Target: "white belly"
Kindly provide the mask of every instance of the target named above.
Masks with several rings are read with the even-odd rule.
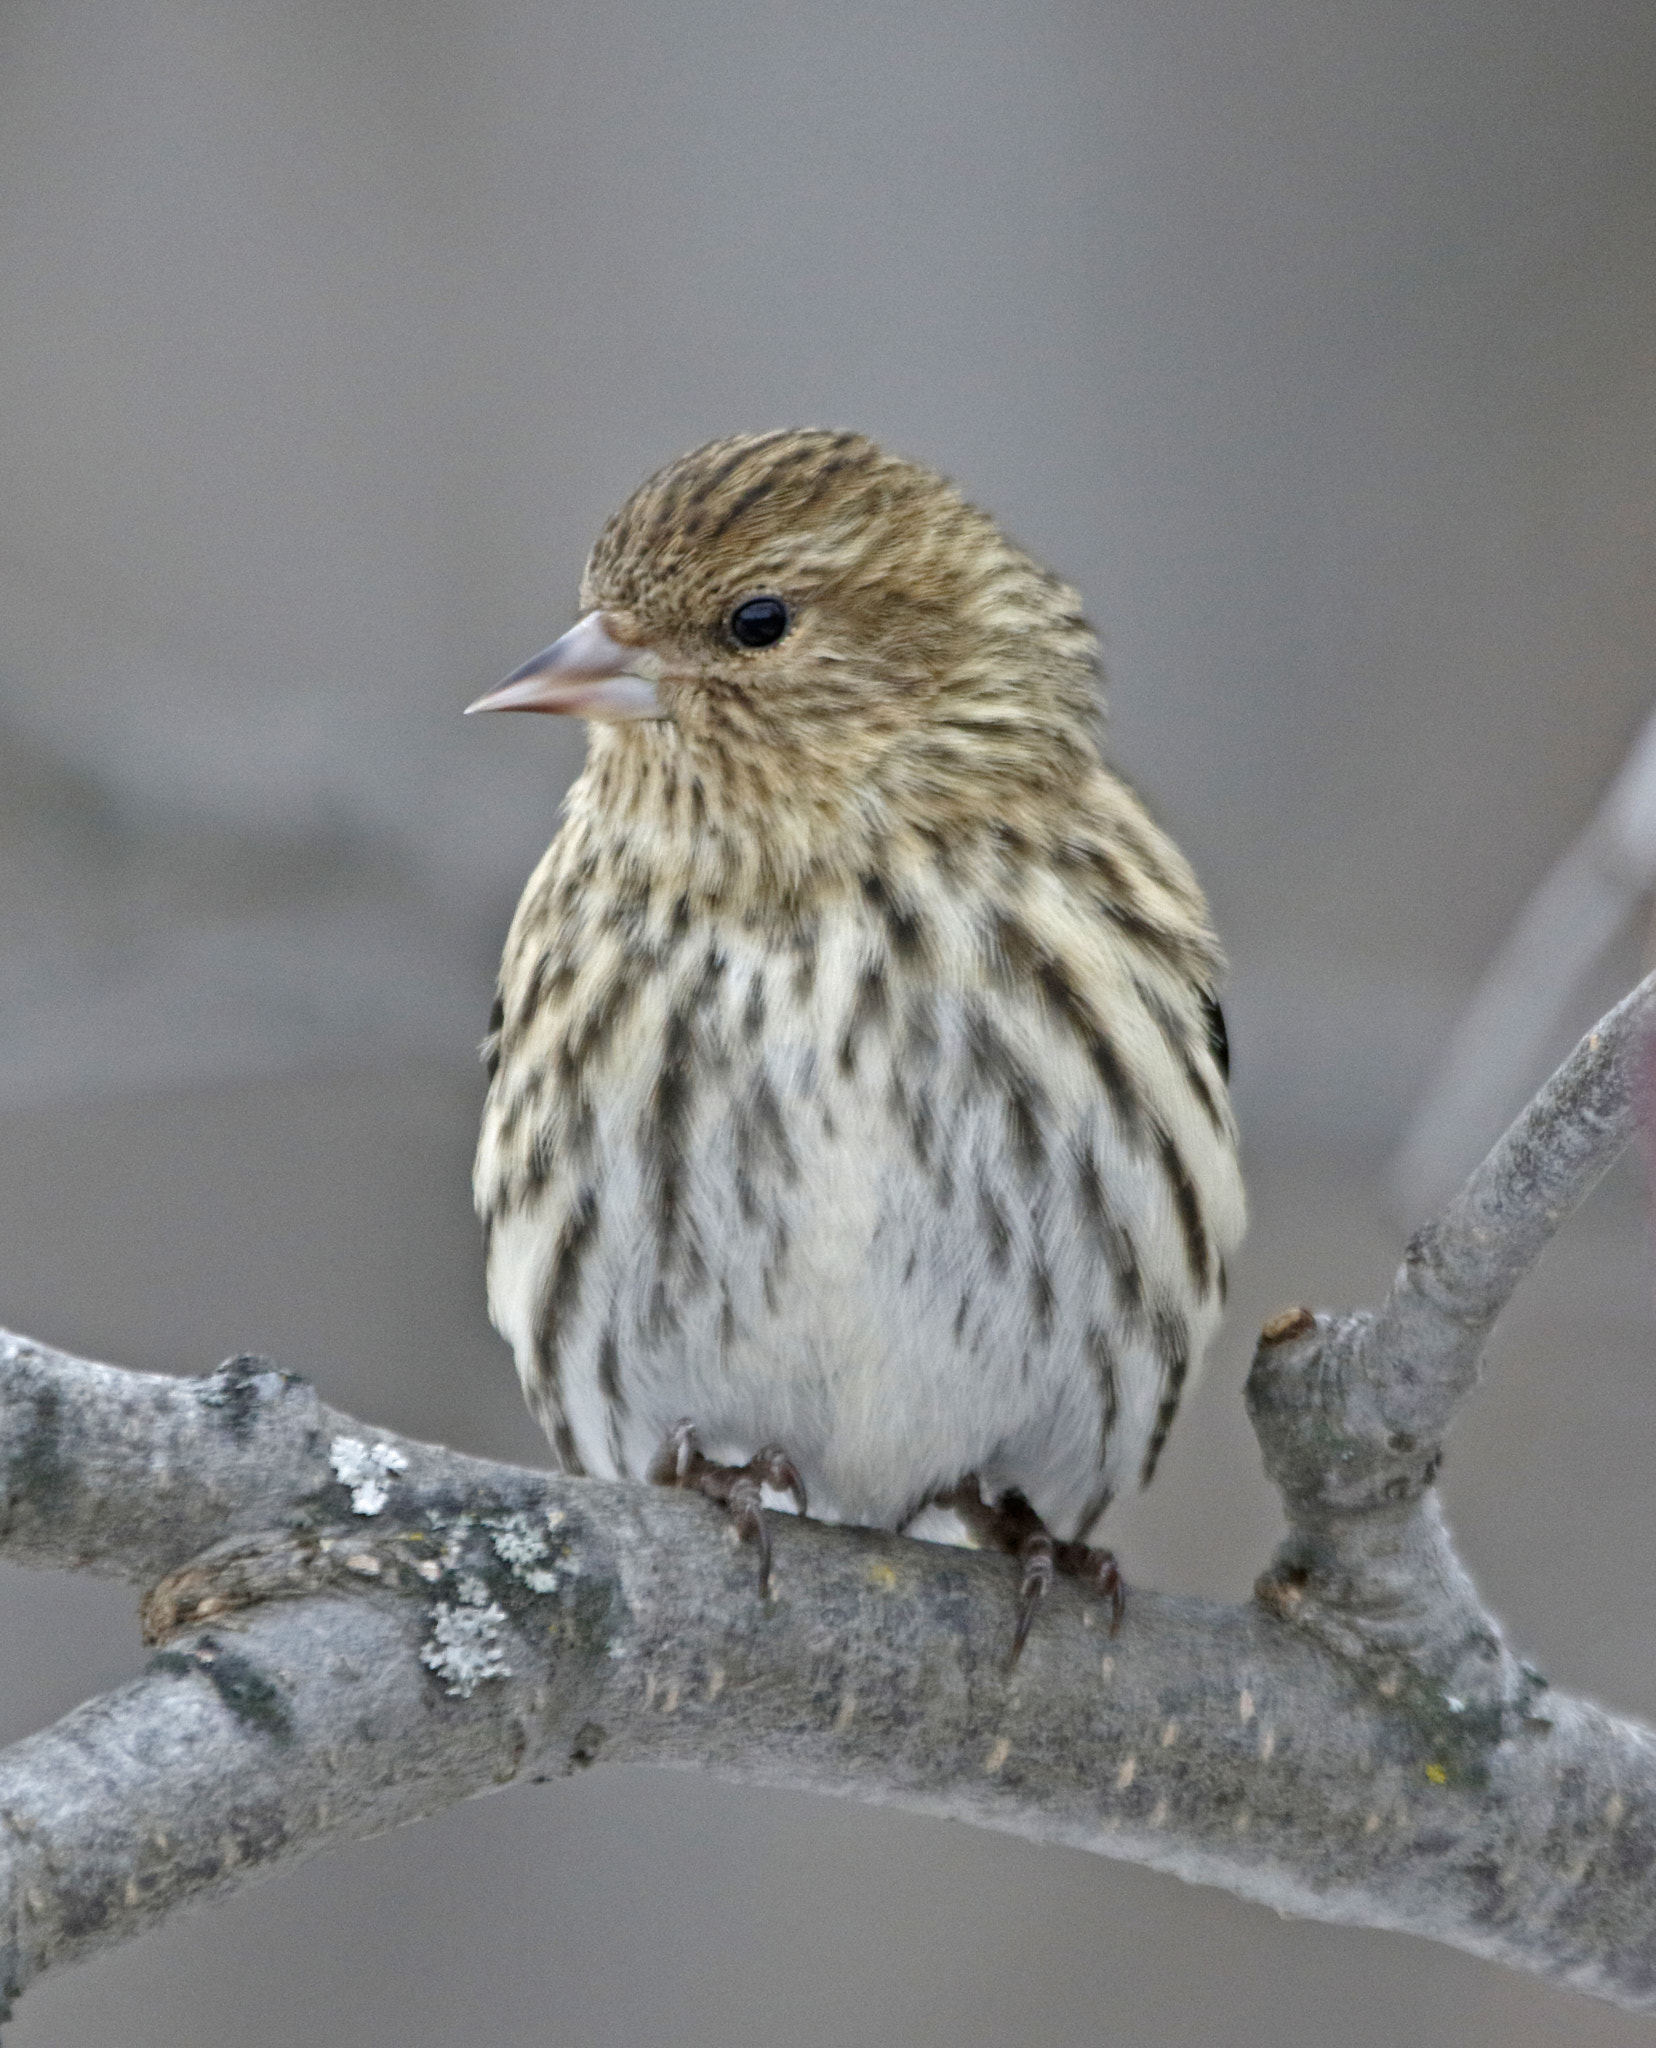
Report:
[[[1217,1265],[1240,1229],[1240,1199],[1230,1145],[1194,1118],[1177,1133],[1213,1233],[1214,1285],[1197,1293],[1166,1175],[1153,1150],[1124,1140],[1092,1074],[1038,1012],[996,1014],[996,1025],[1034,1089],[1016,1115],[982,1054],[982,1015],[967,998],[931,992],[844,1053],[845,1006],[807,997],[747,1035],[741,1022],[753,978],[775,962],[728,937],[721,980],[692,1016],[693,1050],[669,1145],[663,1139],[661,1050],[679,991],[640,1006],[592,1098],[583,1141],[556,1158],[536,1201],[494,1223],[489,1274],[491,1313],[513,1347],[531,1401],[592,1473],[642,1476],[673,1423],[691,1418],[710,1457],[740,1461],[774,1441],[797,1463],[818,1516],[892,1526],[973,1470],[993,1492],[1016,1485],[1058,1534],[1074,1533],[1139,1472],[1168,1395],[1196,1364],[1218,1311]],[[817,986],[850,990],[856,965],[822,959]],[[1089,1166],[1109,1208],[1108,1244],[1084,1187]]]

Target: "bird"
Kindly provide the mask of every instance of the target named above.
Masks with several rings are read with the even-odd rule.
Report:
[[[1220,991],[1224,961],[1192,867],[1105,756],[1101,648],[1076,595],[941,475],[852,431],[796,428],[717,439],[646,479],[603,528],[584,567],[577,624],[467,709],[580,715],[588,724],[586,763],[509,926],[484,1052],[489,1078],[473,1177],[492,1320],[512,1348],[525,1395],[564,1471],[687,1486],[722,1504],[760,1551],[760,1592],[770,1592],[769,1506],[1005,1551],[1020,1560],[1015,1659],[1056,1571],[1090,1584],[1122,1618],[1120,1568],[1092,1539],[1113,1497],[1150,1479],[1220,1313],[1246,1215]]]

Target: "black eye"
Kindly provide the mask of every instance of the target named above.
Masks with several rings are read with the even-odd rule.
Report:
[[[791,622],[786,604],[777,597],[756,597],[739,604],[730,615],[729,628],[733,638],[743,647],[755,649],[773,645],[787,633]]]

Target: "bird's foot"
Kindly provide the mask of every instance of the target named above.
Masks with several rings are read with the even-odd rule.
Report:
[[[647,1475],[653,1483],[694,1490],[723,1507],[732,1518],[742,1539],[756,1543],[759,1555],[759,1589],[762,1597],[768,1596],[772,1564],[771,1542],[762,1504],[762,1487],[792,1495],[801,1515],[808,1512],[806,1488],[797,1468],[779,1445],[764,1446],[744,1466],[721,1465],[710,1460],[700,1451],[692,1421],[685,1419],[672,1427]]]
[[[1125,1586],[1113,1552],[1052,1536],[1021,1492],[1009,1491],[992,1504],[984,1500],[976,1475],[969,1475],[955,1488],[938,1498],[939,1504],[957,1511],[979,1541],[1018,1558],[1023,1568],[1014,1638],[1007,1665],[1009,1670],[1018,1663],[1035,1617],[1057,1572],[1077,1580],[1111,1603],[1111,1635],[1118,1631],[1125,1608]]]

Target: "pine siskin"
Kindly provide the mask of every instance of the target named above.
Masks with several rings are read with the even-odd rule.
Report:
[[[1100,756],[1099,649],[1070,589],[1032,562],[944,480],[850,433],[795,429],[716,442],[669,464],[608,522],[587,564],[579,624],[472,708],[574,712],[590,720],[589,759],[510,928],[486,1052],[491,1077],[473,1183],[488,1245],[489,1308],[564,1468],[693,1484],[730,1507],[769,1563],[759,1488],[776,1486],[829,1519],[975,1536],[1025,1560],[1018,1645],[1056,1564],[1121,1597],[1110,1554],[1083,1547],[1116,1490],[1149,1479],[1218,1313],[1244,1212],[1216,986],[1223,963],[1188,864]]]

